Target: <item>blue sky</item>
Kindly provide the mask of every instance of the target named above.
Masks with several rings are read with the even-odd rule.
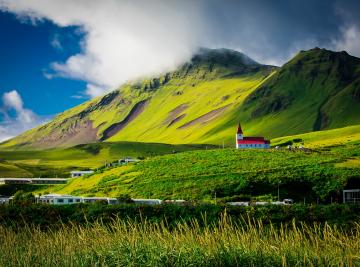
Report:
[[[82,81],[77,81],[65,78],[56,78],[50,79],[46,78],[44,74],[51,72],[50,63],[56,61],[64,61],[73,54],[80,52],[79,42],[82,36],[76,33],[76,28],[73,27],[61,28],[48,21],[38,22],[35,27],[30,21],[22,21],[16,18],[15,14],[0,12],[0,57],[1,61],[0,66],[0,93],[16,90],[21,96],[27,108],[36,111],[37,114],[44,116],[57,113],[69,108],[82,102],[83,100],[70,97],[77,94],[86,87],[86,83]],[[62,45],[57,47],[54,42],[57,38],[61,38]]]
[[[354,0],[280,0],[276,1],[258,0],[180,0],[176,1],[158,0],[15,0],[0,0],[0,141],[18,134],[48,120],[56,114],[96,96],[104,94],[118,87],[125,82],[143,77],[147,77],[171,70],[190,59],[200,46],[213,48],[224,47],[241,51],[261,63],[280,65],[287,61],[299,51],[319,46],[338,51],[345,50],[355,56],[360,56],[360,1]]]

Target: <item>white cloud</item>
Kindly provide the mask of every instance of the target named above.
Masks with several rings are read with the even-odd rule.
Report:
[[[359,28],[354,25],[349,25],[346,27],[342,27],[341,30],[342,34],[341,38],[337,39],[334,40],[334,45],[335,49],[340,51],[341,50],[347,51],[348,53],[352,55],[359,56],[360,54],[360,32]]]
[[[51,44],[56,50],[61,51],[63,50],[62,44],[61,43],[59,34],[55,34],[52,39],[51,42]]]
[[[201,1],[136,0],[105,0],[101,1],[91,0],[0,0],[0,9],[15,13],[19,16],[29,17],[33,20],[47,19],[62,27],[76,25],[81,27],[85,34],[82,44],[83,51],[68,58],[66,62],[56,62],[51,65],[57,75],[88,81],[86,93],[93,97],[115,88],[126,81],[144,76],[156,74],[175,68],[180,64],[189,59],[204,39],[205,31],[202,26]],[[53,45],[58,46],[58,42],[53,40]]]
[[[51,64],[52,71],[43,74],[49,79],[60,76],[86,81],[88,84],[83,94],[92,97],[100,95],[117,87],[127,81],[168,71],[191,58],[192,54],[201,46],[214,48],[227,47],[240,50],[261,63],[281,65],[299,51],[317,46],[346,51],[356,56],[360,55],[359,27],[351,26],[344,28],[342,37],[331,42],[329,35],[335,28],[322,36],[316,23],[312,26],[318,30],[310,33],[304,16],[293,20],[279,15],[273,18],[272,3],[261,9],[245,3],[242,9],[240,1],[228,1],[227,5],[219,1],[197,0],[56,0],[0,0],[0,9],[14,13],[21,19],[38,26],[39,21],[46,19],[61,27],[78,26],[84,37],[80,44],[82,51],[69,57],[65,62],[55,62]],[[60,37],[55,35],[50,43],[57,49],[66,48]],[[340,27],[345,23],[353,25],[343,18],[350,16],[339,14],[342,18],[339,22]],[[318,21],[309,19],[312,24]]]
[[[88,84],[86,90],[86,94],[92,97],[102,96],[100,95],[104,94],[102,93],[108,89],[106,86],[100,86],[92,84]]]
[[[6,107],[15,109],[18,112],[23,110],[23,102],[20,96],[16,90],[12,90],[14,91],[7,92],[3,94],[2,99],[5,106]]]
[[[32,110],[24,108],[23,100],[17,91],[15,90],[9,92],[5,92],[2,97],[3,104],[0,110],[4,118],[0,123],[0,141],[3,141],[15,136],[42,123],[44,123],[47,119],[41,118],[32,111]],[[15,112],[15,117],[12,117],[10,113],[13,111]]]

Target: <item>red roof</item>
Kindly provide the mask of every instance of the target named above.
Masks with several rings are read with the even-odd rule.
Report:
[[[264,141],[264,137],[243,137],[243,140],[256,141]]]
[[[268,140],[237,140],[237,144],[270,144],[270,141]]]
[[[243,131],[242,131],[240,123],[239,123],[238,127],[237,134],[243,134]]]

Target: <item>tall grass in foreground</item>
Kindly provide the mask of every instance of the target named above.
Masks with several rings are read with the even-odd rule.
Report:
[[[225,216],[217,226],[200,227],[196,220],[189,224],[179,224],[171,230],[164,224],[141,223],[116,219],[109,225],[105,225],[100,222],[87,226],[64,226],[57,230],[43,231],[35,227],[27,227],[14,230],[0,226],[0,266],[225,266],[355,266],[360,266],[360,225],[356,223],[351,232],[345,232],[338,228],[326,224],[322,225],[291,224],[286,226],[275,227],[271,225],[264,227],[260,221],[244,220],[243,224],[235,224]]]

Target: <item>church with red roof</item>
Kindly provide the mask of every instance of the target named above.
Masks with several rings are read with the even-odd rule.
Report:
[[[240,123],[239,123],[236,136],[236,147],[237,149],[250,148],[270,148],[270,142],[269,140],[265,140],[264,137],[244,137],[242,129]]]

